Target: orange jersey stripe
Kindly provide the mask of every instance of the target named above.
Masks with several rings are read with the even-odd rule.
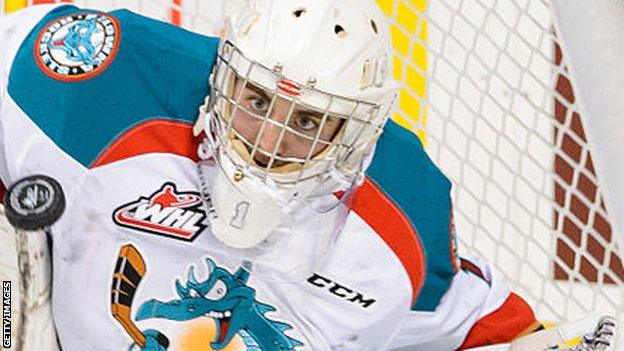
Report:
[[[472,328],[460,348],[462,350],[487,345],[491,345],[501,343],[507,343],[527,332],[528,328],[539,325],[530,306],[520,297],[514,293],[511,294],[500,308],[480,319]]]
[[[142,123],[126,132],[110,145],[96,160],[90,167],[93,168],[131,157],[149,153],[155,153],[159,152],[170,153],[189,158],[195,161],[199,160],[197,153],[198,140],[192,137],[192,125],[188,123],[160,119],[156,119]]]
[[[385,242],[399,258],[407,272],[412,284],[413,292],[412,304],[416,301],[424,282],[425,274],[425,264],[424,251],[420,242],[418,234],[405,215],[396,205],[368,176],[357,191],[352,208]]]

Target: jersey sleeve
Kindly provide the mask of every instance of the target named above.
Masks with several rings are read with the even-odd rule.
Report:
[[[386,199],[398,209],[408,225],[412,230],[397,231],[397,236],[413,236],[423,253],[419,255],[409,251],[402,245],[396,250],[399,257],[403,257],[403,263],[406,269],[420,256],[424,257],[425,273],[414,276],[417,271],[408,272],[413,281],[421,281],[422,283],[414,297],[413,309],[424,311],[433,311],[439,303],[443,295],[448,289],[458,268],[454,242],[452,235],[451,200],[450,195],[451,183],[431,160],[425,151],[418,137],[413,133],[389,120],[378,142],[373,160],[366,172],[367,178],[376,186]],[[379,212],[376,204],[372,203],[368,205]]]
[[[15,120],[20,118],[22,113],[12,99],[8,91],[9,77],[17,55],[23,43],[39,22],[59,5],[40,5],[30,7],[12,14],[0,16],[0,66],[0,180],[7,185],[29,172],[21,167],[24,163],[24,148],[31,142],[37,143],[32,137],[37,138],[37,135],[22,135],[16,130],[11,130]]]
[[[502,277],[484,260],[477,256],[458,257],[455,228],[452,214],[451,183],[428,156],[417,137],[412,133],[389,121],[377,145],[375,156],[367,172],[367,178],[400,210],[401,215],[413,230],[403,230],[400,235],[414,235],[423,255],[416,255],[416,250],[408,251],[404,244],[395,251],[409,274],[419,275],[411,281],[423,282],[409,311],[405,311],[404,319],[388,350],[454,350],[506,342],[539,326],[530,307],[522,298],[511,292]],[[408,270],[413,261],[419,261],[423,256],[425,270]]]
[[[518,337],[539,329],[541,325],[536,319],[531,308],[521,297],[510,291],[506,283],[499,273],[484,260],[477,256],[461,257],[461,268],[454,277],[450,287],[434,311],[408,311],[403,323],[388,349],[393,351],[406,350],[414,351],[425,350],[462,350],[487,345],[506,343]]]

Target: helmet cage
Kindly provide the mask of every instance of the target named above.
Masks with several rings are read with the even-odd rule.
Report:
[[[341,96],[316,89],[314,77],[303,83],[287,79],[282,73],[281,66],[270,68],[245,56],[230,40],[224,40],[221,44],[211,79],[211,92],[208,105],[211,116],[208,127],[211,138],[218,144],[221,155],[229,158],[240,174],[253,174],[282,187],[292,187],[303,181],[326,177],[336,170],[349,181],[362,171],[362,159],[380,134],[391,109],[391,103],[386,105]],[[241,104],[243,92],[246,87],[260,88],[271,98],[266,113],[261,114]],[[303,109],[314,112],[321,116],[318,130],[313,134],[307,134],[293,127],[293,117],[295,109]],[[280,154],[278,150],[286,137],[295,138],[309,147],[305,155]],[[236,118],[240,118],[241,112],[261,125],[253,138],[234,127]],[[259,144],[265,129],[270,126],[280,130],[273,149],[264,149]],[[270,117],[278,98],[289,103],[288,114],[280,121]],[[336,119],[340,120],[340,128],[328,138],[322,136],[325,126]],[[268,160],[260,164],[253,160],[258,156]]]

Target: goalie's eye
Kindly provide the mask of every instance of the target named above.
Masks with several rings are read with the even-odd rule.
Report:
[[[213,300],[218,300],[223,298],[227,293],[227,287],[225,283],[221,280],[217,280],[216,282],[206,295],[206,298]]]
[[[262,113],[266,113],[268,109],[269,105],[269,102],[265,99],[259,96],[253,96],[249,98],[250,106],[254,111]]]
[[[294,121],[296,125],[298,128],[307,132],[316,130],[319,126],[319,123],[314,119],[310,117],[303,115],[298,115],[300,116],[296,116]]]

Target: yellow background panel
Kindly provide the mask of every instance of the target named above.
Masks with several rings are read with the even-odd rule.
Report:
[[[421,98],[425,99],[426,89],[426,79],[413,65],[408,65],[406,73],[406,82],[409,88],[414,92]]]
[[[406,57],[409,53],[410,41],[410,37],[403,31],[401,27],[400,27],[395,24],[391,24],[391,32],[392,44],[395,50],[403,56]]]
[[[4,0],[4,13],[7,13],[12,12],[18,10],[27,6],[27,0]]]
[[[392,16],[393,12],[393,10],[394,0],[377,0],[377,2],[382,11],[387,15],[385,16]]]
[[[428,25],[425,15],[428,0],[376,0],[383,12],[389,17],[390,31],[394,53],[393,61],[394,67],[393,73],[394,77],[402,86],[398,99],[398,110],[392,118],[400,125],[414,132],[421,138],[422,142],[426,145],[426,135],[424,131],[427,120],[427,113],[424,101],[426,97],[428,64],[426,45],[428,33]]]
[[[412,57],[413,61],[417,64],[420,69],[424,71],[427,71],[428,67],[427,60],[427,54],[426,49],[421,43],[417,42],[415,42],[413,48],[413,53]]]
[[[411,9],[405,2],[400,2],[398,7],[397,20],[402,27],[410,33],[415,35],[418,28],[419,21],[419,17],[416,12]]]
[[[420,13],[424,13],[426,10],[427,4],[427,0],[409,0],[409,1]]]

